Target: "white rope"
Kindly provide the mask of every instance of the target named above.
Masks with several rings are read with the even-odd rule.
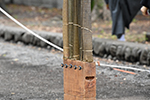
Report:
[[[137,71],[146,72],[150,72],[150,70],[139,69],[137,68],[129,67],[123,66],[113,65],[101,64],[100,62],[100,66],[102,66],[114,68],[120,68],[133,70]],[[96,65],[99,66],[99,65],[96,61]]]
[[[17,24],[23,28],[27,31],[41,40],[50,45],[59,50],[63,52],[63,49],[56,45],[52,43],[40,36],[35,33],[26,27],[15,19],[4,10],[0,7],[0,11],[9,18]]]

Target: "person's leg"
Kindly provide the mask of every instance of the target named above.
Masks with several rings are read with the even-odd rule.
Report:
[[[112,21],[113,22],[112,25],[112,35],[116,35],[118,39],[118,40],[123,41],[125,41],[124,32],[125,34],[125,27],[123,17],[123,13],[121,9],[119,4],[119,0],[109,0],[110,9],[111,13]]]

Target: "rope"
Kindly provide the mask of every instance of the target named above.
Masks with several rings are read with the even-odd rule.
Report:
[[[73,25],[80,28],[91,32],[92,34],[92,30],[88,29],[90,28],[82,27],[82,26],[78,24],[74,24],[73,22],[68,22],[68,24],[62,24],[68,26],[69,25]]]
[[[112,65],[102,64],[98,62],[100,61],[96,62],[97,67],[98,66],[102,66],[114,68],[120,68],[133,70],[138,71],[145,72],[149,72],[150,74],[150,70],[138,69],[139,68],[128,67],[124,66]]]
[[[9,18],[17,24],[23,28],[27,31],[41,40],[50,45],[59,50],[63,52],[63,49],[56,45],[52,43],[40,36],[35,33],[26,27],[15,19],[4,10],[0,7],[0,11]]]

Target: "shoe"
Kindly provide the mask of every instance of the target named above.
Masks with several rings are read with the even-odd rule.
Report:
[[[121,41],[126,41],[124,33],[118,40]]]

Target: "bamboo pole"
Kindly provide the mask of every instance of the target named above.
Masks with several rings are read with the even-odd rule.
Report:
[[[82,37],[82,32],[81,28],[82,27],[78,28],[79,36],[79,46],[80,58],[81,62],[83,59],[83,55],[82,51],[83,47],[82,48],[83,44]],[[81,27],[82,25],[82,0],[79,0],[78,3],[78,21],[79,21],[78,23]]]
[[[82,34],[83,38],[82,36],[83,45],[82,43],[83,48],[82,53],[83,51],[83,61],[89,62],[93,62],[92,46],[92,39],[91,24],[91,0],[82,0],[82,13],[83,11],[82,16]]]
[[[68,53],[70,53],[69,46],[69,39],[68,26],[68,0],[63,0],[63,48],[64,50],[63,55],[64,59],[65,59],[69,58],[70,54]]]
[[[73,12],[74,4],[73,6],[74,1],[73,3],[74,0],[68,0],[69,4],[69,15],[68,13],[69,17],[69,43],[70,53],[70,57],[68,58],[72,59],[73,57],[73,40],[74,42],[73,33],[73,24],[74,10]]]
[[[74,33],[73,31],[74,36],[72,37],[74,37],[73,50],[73,57],[75,60],[79,60],[79,33],[78,28],[79,30],[78,23],[79,25],[78,20],[78,13],[79,13],[78,9],[79,9],[77,5],[78,5],[79,0],[74,0],[74,24],[73,28],[75,29],[73,29]]]

